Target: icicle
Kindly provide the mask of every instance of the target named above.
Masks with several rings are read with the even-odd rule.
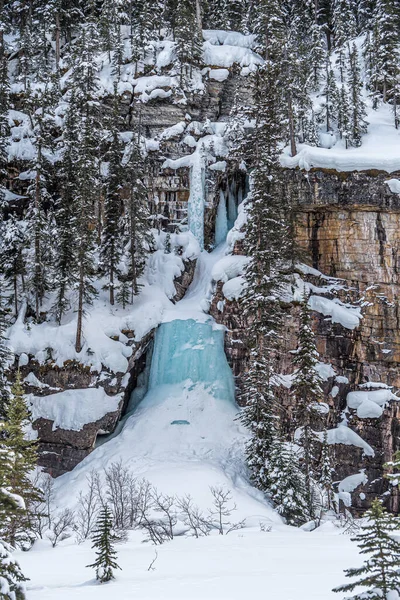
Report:
[[[216,246],[225,241],[227,236],[228,230],[228,222],[225,196],[222,190],[220,190],[220,198],[217,211],[215,227],[215,244]]]
[[[232,228],[236,220],[238,212],[237,211],[237,207],[236,186],[234,180],[228,187],[228,217],[229,229]]]

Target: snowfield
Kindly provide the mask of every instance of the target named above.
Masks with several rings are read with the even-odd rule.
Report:
[[[259,528],[240,530],[225,536],[215,535],[202,538],[179,538],[156,548],[152,545],[143,543],[140,533],[132,532],[128,543],[118,546],[118,562],[122,569],[116,573],[116,580],[108,584],[99,585],[95,582],[92,571],[84,567],[94,560],[89,541],[79,545],[64,542],[53,550],[48,543],[38,542],[29,553],[18,553],[18,558],[24,571],[32,580],[28,583],[28,600],[100,600],[112,598],[123,600],[235,600],[263,598],[270,600],[341,600],[342,596],[330,590],[344,581],[343,568],[362,564],[356,547],[346,535],[339,535],[340,530],[328,523],[312,533],[281,525],[274,525],[271,532],[261,532]],[[147,570],[155,556],[155,549],[158,555],[153,570]]]

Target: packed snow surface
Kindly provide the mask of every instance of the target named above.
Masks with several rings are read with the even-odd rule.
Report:
[[[18,552],[17,556],[24,572],[30,579],[28,586],[28,600],[108,600],[112,597],[124,600],[240,600],[244,598],[260,598],[260,590],[265,590],[267,600],[340,600],[341,596],[332,592],[332,588],[345,582],[343,570],[351,566],[358,567],[362,562],[355,544],[332,524],[328,523],[311,533],[289,527],[274,525],[271,532],[261,532],[259,527],[233,532],[226,536],[211,536],[200,538],[178,538],[157,548],[157,559],[152,570],[147,570],[155,557],[155,547],[150,544],[143,544],[140,532],[132,532],[128,543],[117,546],[118,562],[122,570],[116,572],[116,580],[104,586],[95,583],[93,571],[85,567],[93,562],[94,554],[89,541],[77,546],[67,540],[54,549],[48,543],[38,542],[31,552]]]
[[[34,421],[40,418],[48,419],[53,421],[53,430],[58,428],[78,431],[82,429],[85,424],[94,422],[102,418],[108,413],[116,411],[122,398],[122,394],[112,396],[108,396],[102,387],[97,388],[73,389],[45,396],[30,396],[29,401],[31,408],[32,420]]]

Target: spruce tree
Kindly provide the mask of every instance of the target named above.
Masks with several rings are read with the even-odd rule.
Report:
[[[387,478],[392,486],[400,487],[400,450],[395,452],[392,460],[385,464],[384,467],[387,472],[385,474],[385,478]]]
[[[349,144],[356,147],[361,146],[362,140],[362,135],[367,132],[367,123],[365,119],[366,115],[366,106],[362,99],[363,84],[361,79],[358,53],[355,43],[349,49],[349,74],[348,83],[350,94],[351,105],[350,118]]]
[[[24,576],[18,563],[12,556],[12,548],[2,540],[0,538],[0,600],[25,600],[26,597],[24,584],[28,579]]]
[[[104,222],[102,232],[102,240],[100,252],[101,269],[107,276],[109,281],[106,287],[109,291],[110,304],[114,306],[115,296],[116,281],[119,271],[119,262],[121,258],[123,250],[123,241],[120,230],[120,223],[122,211],[122,206],[121,193],[124,173],[122,163],[122,157],[123,145],[119,137],[119,130],[118,97],[115,89],[114,94],[113,114],[111,120],[111,143],[106,158],[108,161],[108,171],[105,190]]]
[[[138,294],[140,289],[139,278],[143,273],[145,265],[146,249],[150,247],[153,242],[150,230],[148,204],[148,194],[145,183],[144,174],[144,163],[137,137],[137,133],[135,132],[126,153],[126,162],[124,162],[124,183],[128,186],[129,194],[125,201],[124,238],[127,250],[126,260],[127,270],[126,274],[120,273],[120,279],[121,285],[117,300],[123,304],[127,301],[127,282],[130,281],[130,300],[132,304],[134,296]]]
[[[93,543],[92,548],[96,549],[96,554],[97,558],[93,564],[87,566],[96,570],[96,578],[101,583],[105,583],[115,578],[114,571],[120,568],[117,563],[117,554],[113,546],[118,540],[117,536],[113,533],[113,525],[111,512],[106,504],[100,512],[93,538]]]
[[[19,545],[25,547],[32,542],[32,526],[30,506],[35,502],[41,499],[41,494],[31,481],[31,476],[36,466],[37,460],[37,448],[36,443],[25,438],[25,429],[29,421],[29,413],[24,395],[19,372],[16,377],[5,413],[5,420],[2,425],[1,434],[4,438],[4,443],[12,458],[12,471],[7,486],[12,493],[22,497],[24,501],[24,505],[18,508],[7,523],[2,537],[13,546]]]
[[[300,434],[299,441],[303,451],[303,460],[302,469],[304,473],[309,514],[313,516],[315,512],[315,497],[314,468],[315,460],[314,451],[316,439],[313,429],[318,413],[318,404],[324,395],[321,385],[321,379],[315,369],[319,356],[316,348],[315,337],[311,327],[310,313],[306,297],[302,303],[301,318],[298,339],[298,347],[293,353],[293,363],[295,370],[291,390],[291,394],[295,404],[296,423],[299,428]]]
[[[339,592],[352,592],[356,587],[365,588],[366,591],[354,595],[348,600],[380,600],[389,598],[389,592],[400,590],[400,572],[398,567],[400,558],[400,544],[393,536],[398,530],[397,518],[386,512],[380,501],[376,498],[365,515],[368,520],[358,535],[351,539],[357,542],[361,554],[367,556],[364,564],[359,568],[353,568],[345,570],[346,577],[357,578],[354,582],[337,587],[332,591]]]
[[[335,495],[333,489],[333,480],[332,475],[334,470],[332,465],[331,456],[331,450],[328,441],[327,432],[326,427],[323,432],[323,435],[321,443],[321,452],[318,470],[318,483],[322,489],[325,495],[325,505],[328,510],[334,509],[336,512]]]
[[[356,35],[356,23],[354,9],[354,4],[353,0],[333,0],[333,30],[335,43],[335,47],[339,48],[342,46]]]
[[[192,76],[194,67],[198,67],[200,64],[202,49],[202,41],[197,23],[196,8],[196,4],[190,0],[177,0],[175,23],[176,57],[177,60],[176,65],[180,72],[181,87],[190,89]]]
[[[9,304],[14,306],[14,316],[17,317],[19,310],[21,297],[25,291],[25,284],[26,266],[24,253],[27,245],[27,238],[25,224],[17,219],[12,213],[1,225],[0,252],[0,268],[5,282],[5,286],[8,292],[7,296]]]
[[[298,456],[293,448],[279,437],[276,437],[273,444],[267,460],[268,482],[268,494],[273,502],[277,511],[286,521],[290,525],[298,526],[308,521],[311,517],[307,500],[307,493],[304,475],[300,469]]]

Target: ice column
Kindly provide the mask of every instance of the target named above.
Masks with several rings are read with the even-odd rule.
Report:
[[[190,191],[188,205],[188,219],[189,229],[193,234],[199,243],[201,250],[204,250],[204,220],[205,198],[205,175],[204,158],[201,149],[193,154],[193,157],[190,172]]]
[[[215,227],[215,245],[218,245],[226,240],[227,235],[228,231],[228,222],[226,204],[226,200],[224,194],[222,190],[220,190],[220,199],[217,211]]]

